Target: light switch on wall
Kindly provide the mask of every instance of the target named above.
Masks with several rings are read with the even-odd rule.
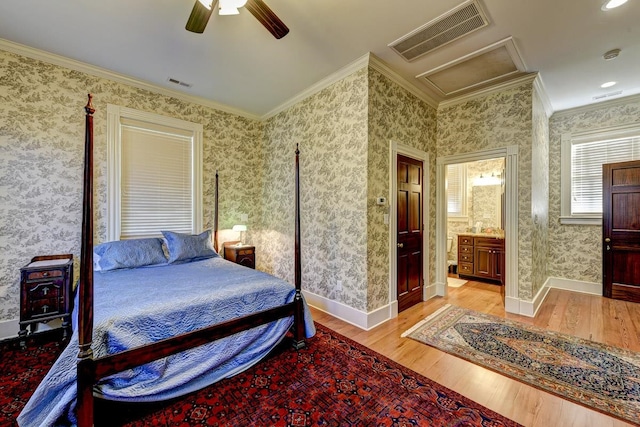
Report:
[[[240,216],[240,221],[246,223],[248,219],[248,214],[244,213],[241,213]]]

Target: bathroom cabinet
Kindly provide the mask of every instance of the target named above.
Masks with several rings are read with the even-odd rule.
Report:
[[[488,279],[487,280],[502,282],[503,276],[505,251],[504,250],[504,238],[486,236],[458,235],[458,273],[460,277]]]

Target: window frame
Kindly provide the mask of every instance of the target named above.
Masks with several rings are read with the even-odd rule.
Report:
[[[107,108],[107,231],[107,241],[120,240],[121,228],[121,186],[122,134],[121,129],[123,125],[129,125],[132,120],[141,125],[147,123],[152,126],[173,128],[180,132],[190,134],[192,159],[192,233],[196,234],[202,231],[203,217],[203,128],[202,124],[194,123],[153,113],[141,111],[108,103]]]
[[[572,200],[571,186],[572,166],[572,146],[577,144],[634,137],[640,136],[640,123],[633,123],[635,124],[604,128],[588,131],[562,134],[561,139],[561,208],[560,223],[566,225],[602,225],[602,214],[571,214]]]
[[[457,222],[467,222],[469,221],[467,201],[468,197],[467,167],[467,163],[457,163],[453,164],[449,164],[445,166],[446,180],[445,187],[447,194],[447,220]],[[461,211],[459,214],[453,214],[448,211],[449,199],[448,176],[449,168],[454,166],[458,166],[460,169],[460,189]]]

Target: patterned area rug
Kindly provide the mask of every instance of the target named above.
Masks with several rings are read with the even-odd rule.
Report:
[[[546,330],[458,307],[447,305],[401,335],[406,336],[533,386],[607,414],[635,423],[640,421],[640,354],[567,335]]]
[[[519,425],[456,393],[322,326],[317,324],[317,335],[308,341],[308,347],[298,352],[285,348],[278,349],[268,358],[245,372],[199,391],[172,401],[153,404],[125,404],[114,402],[98,401],[96,407],[96,425],[115,426],[293,426],[460,426],[511,427]],[[3,357],[22,367],[30,366],[30,352],[17,350],[7,352],[0,346]],[[44,373],[24,377],[32,391]],[[4,374],[0,379],[0,390],[5,391],[4,385],[13,381]],[[23,376],[26,369],[22,368],[22,373],[14,370],[14,375]],[[0,419],[0,425],[7,425],[8,418]],[[41,351],[57,353],[48,348]],[[11,412],[17,415],[19,407]]]

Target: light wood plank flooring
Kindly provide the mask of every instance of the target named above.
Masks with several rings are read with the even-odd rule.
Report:
[[[436,297],[412,307],[393,319],[369,331],[362,330],[316,309],[312,309],[314,320],[487,407],[526,426],[618,427],[632,425],[511,379],[431,347],[406,338],[400,338],[401,333],[442,306],[448,303],[531,324],[544,328],[640,352],[640,305],[589,295],[553,289],[549,293],[535,318],[506,314],[500,298],[499,287],[491,284],[470,281],[458,289],[449,287],[449,294],[446,298]]]

